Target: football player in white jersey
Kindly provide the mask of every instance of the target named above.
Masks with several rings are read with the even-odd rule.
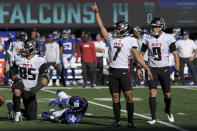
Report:
[[[167,115],[168,119],[170,122],[174,122],[174,119],[172,113],[171,115],[170,107],[171,103],[170,84],[169,61],[169,54],[171,51],[175,58],[175,63],[176,67],[175,76],[177,79],[180,75],[179,70],[179,58],[178,53],[176,50],[175,41],[176,41],[174,37],[170,34],[166,34],[166,33],[162,31],[165,29],[165,22],[163,18],[159,17],[155,17],[152,21],[150,25],[151,27],[150,35],[146,35],[143,39],[143,42],[140,54],[143,58],[144,54],[144,51],[145,53],[148,48],[148,66],[150,67],[152,75],[153,75],[153,80],[148,81],[149,89],[150,93],[149,102],[150,109],[152,117],[152,120],[146,122],[149,124],[155,124],[156,122],[156,105],[157,85],[158,81],[160,82],[164,96],[165,110],[164,110]],[[138,69],[139,77],[141,72],[140,70],[139,70]]]
[[[15,56],[15,61],[10,71],[10,77],[14,82],[12,86],[13,96],[13,101],[14,105],[13,106],[10,102],[8,105],[8,109],[9,111],[8,115],[9,119],[14,119],[14,121],[18,122],[22,122],[22,118],[21,111],[25,117],[29,120],[35,120],[37,117],[37,107],[36,92],[37,92],[44,86],[48,83],[49,77],[47,71],[47,67],[45,58],[39,56],[35,54],[35,53],[37,49],[37,44],[35,40],[31,40],[31,41],[27,40],[24,44],[24,47],[21,52],[22,53],[18,52]],[[22,97],[25,109],[26,110],[20,110],[20,101]],[[15,111],[15,118],[13,118],[13,114]]]
[[[136,39],[132,37],[129,36],[130,27],[128,23],[125,21],[120,21],[115,24],[115,28],[113,33],[108,33],[106,29],[103,24],[102,20],[99,14],[98,8],[95,2],[91,9],[95,12],[95,14],[97,23],[105,40],[107,40],[109,44],[109,59],[110,59],[109,63],[110,67],[109,72],[109,89],[112,96],[113,102],[113,110],[115,118],[115,122],[109,127],[119,127],[120,125],[120,97],[121,89],[123,92],[125,97],[126,103],[126,107],[128,115],[128,128],[134,128],[133,120],[134,106],[132,96],[132,85],[130,72],[129,66],[131,52],[135,56],[138,62],[147,70],[149,79],[152,79],[152,75],[149,68],[148,67],[145,63],[143,59],[139,54],[137,50],[138,45]]]

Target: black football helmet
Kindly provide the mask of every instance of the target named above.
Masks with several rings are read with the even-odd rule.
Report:
[[[24,51],[23,52],[22,55],[24,56],[28,56],[35,53],[37,49],[38,45],[36,41],[34,40],[26,40],[24,43],[23,48],[26,48],[22,50]]]
[[[155,36],[157,36],[161,34],[165,29],[166,25],[165,24],[165,20],[161,17],[155,17],[151,22],[150,27],[151,25],[151,28],[150,33]],[[156,32],[152,29],[157,27],[160,27],[160,31]]]
[[[121,21],[117,22],[114,26],[114,33],[115,37],[128,36],[130,31],[130,24],[129,26],[128,22],[124,21]]]

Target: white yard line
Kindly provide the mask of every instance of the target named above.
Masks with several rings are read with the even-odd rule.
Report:
[[[169,127],[174,128],[180,131],[188,131],[188,130],[181,127],[176,126],[172,124],[162,121],[158,120],[157,122],[164,125]],[[102,107],[109,109],[112,109],[112,107],[107,105],[102,104],[90,101],[88,101],[89,103]],[[148,117],[148,116],[136,113],[134,113],[134,115],[147,119],[149,119],[150,121],[151,117]],[[57,93],[54,91],[49,90],[45,89],[43,89],[41,90],[47,92],[55,94]],[[127,111],[125,110],[121,110],[122,112],[127,113]]]

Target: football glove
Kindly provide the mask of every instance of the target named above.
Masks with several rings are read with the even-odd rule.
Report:
[[[180,71],[179,70],[175,70],[174,78],[175,77],[176,78],[180,77]]]
[[[50,119],[51,114],[50,114],[47,112],[42,112],[41,116],[42,116],[43,119]]]
[[[17,77],[16,77],[14,81],[14,85],[15,84],[21,81],[21,79]]]
[[[60,101],[59,99],[55,99],[57,100],[53,100],[49,102],[49,106],[53,105],[54,108]]]

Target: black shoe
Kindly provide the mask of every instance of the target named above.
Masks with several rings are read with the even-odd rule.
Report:
[[[108,128],[120,127],[120,122],[116,122],[112,123],[109,127],[108,125]]]
[[[14,120],[15,116],[14,105],[13,104],[9,102],[7,105],[8,111],[8,119],[10,120]]]
[[[128,128],[135,128],[135,125],[132,123],[128,123],[127,129]]]

